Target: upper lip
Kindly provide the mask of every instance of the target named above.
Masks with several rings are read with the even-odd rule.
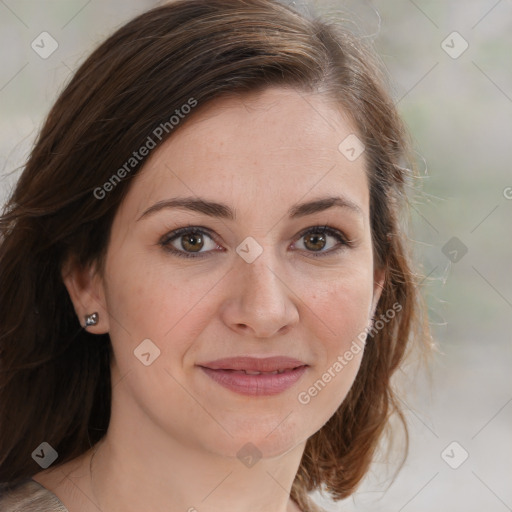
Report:
[[[307,364],[300,360],[284,356],[261,358],[247,357],[239,357],[225,358],[198,364],[200,366],[216,370],[223,369],[256,371],[263,372],[271,372],[279,370],[283,370],[292,369],[303,366],[308,366]]]

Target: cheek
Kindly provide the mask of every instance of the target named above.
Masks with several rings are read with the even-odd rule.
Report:
[[[160,349],[162,357],[172,343],[173,359],[179,359],[180,355],[202,330],[202,319],[205,318],[204,309],[210,302],[215,290],[215,284],[221,277],[199,271],[191,280],[190,275],[163,261],[139,261],[136,257],[112,259],[108,276],[106,300],[108,309],[111,316],[110,333],[114,347],[121,357],[125,354],[133,356],[133,350],[145,339],[149,339]]]
[[[301,387],[297,400],[308,411],[315,411],[315,425],[318,429],[336,410],[345,398],[358,372],[364,351],[365,329],[368,325],[373,291],[373,280],[370,272],[364,268],[358,269],[352,268],[350,272],[344,273],[323,286],[316,284],[304,282],[304,287],[309,286],[310,292],[303,309],[306,314],[303,320],[306,329],[316,342],[311,344],[315,351],[316,364],[310,377]]]
[[[358,270],[354,269],[320,284],[318,281],[304,281],[302,291],[300,292],[306,306],[305,312],[310,311],[308,317],[311,323],[311,331],[318,333],[318,338],[325,341],[326,348],[333,349],[341,349],[352,341],[368,324],[373,292],[373,280],[370,272],[363,268]]]

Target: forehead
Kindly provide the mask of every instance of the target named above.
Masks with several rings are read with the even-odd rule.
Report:
[[[127,200],[139,214],[149,203],[180,195],[205,197],[240,206],[247,204],[273,209],[315,196],[341,193],[360,205],[363,210],[367,207],[368,195],[364,155],[351,162],[340,149],[340,143],[356,133],[355,127],[346,114],[322,96],[283,88],[272,88],[257,93],[221,98],[198,108],[173,135],[152,153],[132,185]]]

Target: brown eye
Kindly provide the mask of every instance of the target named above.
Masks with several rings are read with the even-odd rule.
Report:
[[[320,250],[324,248],[326,244],[326,238],[324,234],[316,234],[312,233],[314,234],[309,234],[304,237],[305,240],[304,245],[309,249],[316,251]]]
[[[341,232],[336,229],[325,226],[316,226],[305,231],[300,235],[299,240],[304,239],[303,244],[307,253],[315,257],[328,256],[338,252],[346,246],[350,247],[352,244]],[[339,242],[327,250],[323,250],[328,246],[328,238],[333,238]]]
[[[189,257],[196,258],[206,256],[210,249],[214,249],[218,246],[214,242],[212,236],[202,229],[195,227],[184,227],[167,234],[160,240],[159,244],[167,251],[182,257]],[[206,242],[210,239],[211,247],[207,247]],[[207,250],[203,250],[206,246]]]
[[[195,252],[200,251],[204,244],[204,242],[200,233],[192,233],[190,234],[182,235],[181,240],[181,244],[182,248],[186,250]]]
[[[193,226],[189,226],[175,230],[167,234],[160,240],[159,244],[167,251],[181,257],[193,258],[206,257],[211,252],[219,247],[214,241],[212,236],[203,228]],[[303,240],[304,249],[310,256],[319,257],[333,255],[345,247],[351,247],[353,243],[346,238],[343,233],[336,229],[325,226],[315,226],[305,231],[298,238]],[[338,244],[334,244],[329,248],[328,246],[330,237],[338,242]],[[211,248],[207,247],[208,238],[211,242]],[[329,250],[324,250],[327,246]]]

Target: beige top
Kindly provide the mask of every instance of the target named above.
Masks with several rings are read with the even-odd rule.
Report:
[[[33,479],[29,479],[11,490],[0,493],[0,512],[69,512],[56,495],[44,487]]]
[[[30,478],[13,489],[9,491],[0,492],[0,512],[69,512],[68,510],[55,494],[50,491],[34,480]]]

